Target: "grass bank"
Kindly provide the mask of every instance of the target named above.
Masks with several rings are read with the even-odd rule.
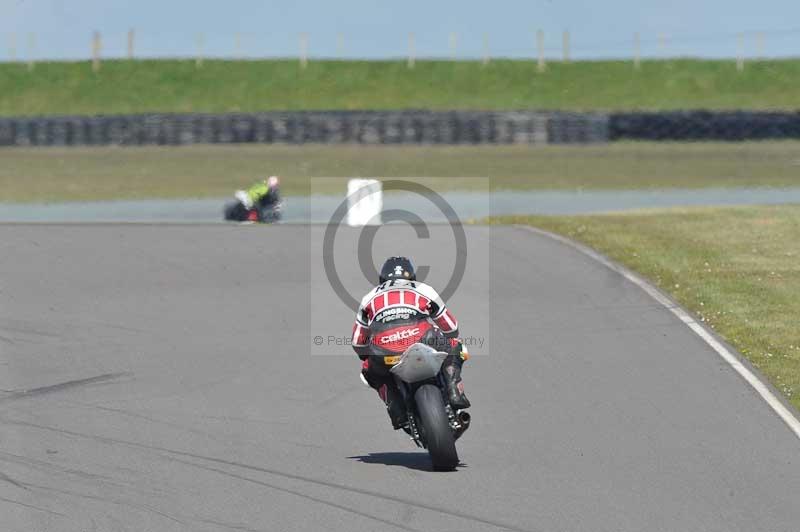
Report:
[[[589,245],[648,278],[675,298],[746,356],[796,407],[800,408],[800,241],[800,206],[700,208],[645,211],[620,214],[565,217],[509,217],[493,219],[493,223],[513,223],[528,224],[568,236]]]
[[[39,62],[31,73],[20,63],[0,63],[0,115],[145,113],[150,112],[217,112],[312,109],[502,109],[618,110],[641,109],[655,110],[697,108],[720,109],[792,109],[800,107],[800,60],[776,60],[748,62],[743,73],[737,72],[733,60],[671,60],[645,61],[637,72],[630,61],[581,61],[549,64],[545,72],[537,73],[534,61],[497,60],[484,67],[479,61],[418,61],[412,71],[401,61],[311,61],[304,71],[295,60],[232,61],[212,60],[197,68],[192,60],[103,61],[100,72],[93,73],[89,62]]]
[[[100,148],[22,148],[0,149],[0,201],[53,201],[150,198],[196,198],[225,196],[265,173],[284,175],[284,191],[289,194],[308,194],[310,176],[333,176],[319,192],[342,193],[346,177],[381,177],[432,176],[452,179],[443,184],[452,189],[464,189],[459,176],[489,177],[493,188],[511,190],[548,189],[614,189],[723,187],[738,186],[800,186],[800,141],[730,144],[615,143],[610,145],[576,146],[516,146],[398,147],[239,145],[219,146]]]

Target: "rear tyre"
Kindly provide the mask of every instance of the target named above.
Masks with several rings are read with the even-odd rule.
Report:
[[[231,202],[225,205],[224,212],[224,216],[225,220],[232,221],[243,221],[247,220],[247,210],[241,203],[237,201],[238,202]]]
[[[423,385],[415,392],[415,400],[428,450],[434,470],[441,471],[450,471],[455,469],[459,462],[456,448],[454,435],[449,424],[441,391],[434,385]]]

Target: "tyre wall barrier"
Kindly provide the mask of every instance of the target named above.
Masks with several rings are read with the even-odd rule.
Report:
[[[675,112],[640,113],[614,113],[609,115],[608,132],[609,140],[635,139],[640,140],[710,140],[733,141],[768,139],[800,139],[800,113],[796,112],[713,111],[677,111]]]
[[[703,111],[637,112],[611,114],[520,111],[504,112],[362,111],[331,111],[327,112],[282,112],[215,114],[161,114],[0,118],[0,146],[178,145],[228,143],[331,144],[546,144],[606,142],[616,140],[718,140],[729,141],[800,138],[800,112]]]
[[[366,111],[331,111],[327,112],[282,112],[215,114],[158,114],[91,116],[60,116],[0,118],[0,146],[178,145],[228,143],[337,144],[540,144],[552,143],[603,142],[608,141],[608,116],[600,114],[520,112],[496,112]]]

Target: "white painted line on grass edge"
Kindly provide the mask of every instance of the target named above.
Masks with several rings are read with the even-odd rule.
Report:
[[[720,342],[702,325],[695,320],[688,312],[678,305],[643,278],[624,267],[615,263],[596,251],[590,248],[565,237],[533,227],[524,225],[515,226],[555,240],[567,245],[618,273],[637,286],[670,311],[700,337],[730,365],[766,402],[798,438],[800,438],[800,421],[795,416],[758,376],[739,360],[739,358]]]

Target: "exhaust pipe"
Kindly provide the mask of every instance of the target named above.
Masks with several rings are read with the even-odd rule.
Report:
[[[460,427],[455,433],[455,438],[457,439],[470,427],[471,417],[469,413],[465,411],[460,411],[457,415],[457,417]]]

